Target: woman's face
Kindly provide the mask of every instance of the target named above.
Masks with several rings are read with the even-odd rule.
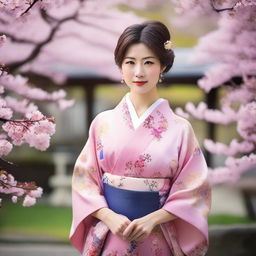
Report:
[[[160,74],[164,68],[162,68],[159,60],[156,56],[146,45],[142,43],[138,43],[130,46],[127,51],[124,57],[121,68],[121,72],[124,80],[127,85],[133,93],[137,93],[142,94],[149,93],[156,90],[156,85],[158,82]]]

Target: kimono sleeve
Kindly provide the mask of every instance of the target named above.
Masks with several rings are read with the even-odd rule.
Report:
[[[178,217],[172,221],[175,232],[175,239],[183,253],[190,256],[194,255],[199,256],[205,255],[208,248],[208,213],[210,208],[211,196],[210,188],[207,179],[208,168],[190,123],[186,121],[182,131],[181,141],[179,151],[178,169],[171,189],[167,199],[162,208]]]
[[[102,175],[97,161],[95,137],[95,119],[91,125],[89,132],[89,136],[87,141],[76,161],[74,168],[72,180],[72,202],[73,216],[71,229],[70,234],[70,239],[73,245],[82,253],[84,245],[85,239],[96,218],[91,215],[92,213],[101,208],[108,206],[102,193],[101,177]]]

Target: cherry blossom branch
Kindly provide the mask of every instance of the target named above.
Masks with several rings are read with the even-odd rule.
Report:
[[[236,121],[237,119],[237,114],[231,107],[227,105],[223,106],[221,110],[213,109],[208,109],[208,108],[205,102],[200,102],[196,108],[193,103],[189,102],[188,102],[185,107],[186,111],[194,117],[200,120],[205,120],[209,122],[215,123],[219,123],[227,125],[228,124]]]
[[[213,184],[215,184],[233,182],[233,183],[238,181],[243,173],[250,168],[256,166],[256,154],[254,153],[249,154],[251,155],[246,155],[240,158],[228,157],[225,162],[225,167],[209,168],[209,181]]]
[[[54,101],[58,101],[65,98],[66,96],[66,92],[62,89],[49,93],[45,91],[40,88],[30,86],[27,84],[28,80],[29,79],[20,75],[15,76],[9,75],[5,75],[4,77],[0,78],[1,85],[3,85],[5,89],[11,90],[19,95],[23,96],[28,99],[37,100]]]
[[[11,73],[20,67],[36,58],[40,53],[42,48],[50,42],[51,42],[58,30],[61,24],[71,20],[75,18],[77,16],[78,12],[77,10],[75,13],[76,14],[73,14],[58,21],[58,22],[52,29],[49,34],[47,38],[41,42],[37,44],[28,57],[20,61],[13,63],[9,63],[9,69]]]
[[[44,10],[40,10],[41,17],[44,19],[44,22],[45,20],[48,24],[52,24],[52,22],[58,22],[60,21],[56,18],[50,15]]]
[[[204,146],[209,152],[220,155],[232,156],[237,154],[238,153],[249,153],[253,151],[256,147],[255,148],[256,145],[252,142],[246,141],[238,142],[238,140],[237,139],[233,139],[228,146],[223,143],[217,142],[215,142],[209,139],[205,139],[204,142]]]
[[[35,204],[36,202],[36,198],[42,197],[41,196],[43,191],[42,188],[37,186],[35,182],[17,182],[11,174],[4,170],[0,170],[0,194],[7,194],[12,195],[12,201],[16,204],[17,200],[23,198],[23,206],[31,206]],[[1,199],[0,201],[0,206],[1,204]]]
[[[225,11],[230,11],[234,10],[234,7],[240,2],[242,1],[238,0],[232,7],[217,9],[219,8],[216,8],[214,4],[215,0],[210,0],[210,3],[214,11],[219,12],[217,13]]]
[[[18,38],[11,34],[7,32],[4,32],[4,33],[5,36],[12,41],[16,43],[22,43],[31,44],[35,45],[37,43],[34,41],[26,39],[22,39]],[[3,32],[0,32],[1,33],[3,33]]]
[[[11,162],[7,160],[2,157],[2,155],[4,154],[0,153],[1,157],[0,158],[0,169],[5,169],[9,171],[10,167],[11,169],[15,166],[18,166],[12,162]]]
[[[3,129],[8,135],[11,138],[14,145],[20,145],[27,142],[30,146],[40,150],[46,150],[49,146],[50,141],[50,137],[55,133],[55,125],[53,117],[48,118],[42,115],[39,111],[36,111],[31,113],[27,113],[24,120],[13,120],[9,121],[3,118],[2,117],[0,121],[2,121],[5,123],[2,126]]]
[[[7,122],[12,126],[22,126],[25,130],[29,130],[29,128],[33,125],[35,124],[33,123],[37,123],[37,124],[43,120],[47,120],[52,123],[54,124],[55,122],[53,117],[48,118],[44,117],[40,120],[30,120],[26,119],[22,120],[12,120],[1,118],[0,117],[0,122],[7,123]]]
[[[9,122],[13,124],[15,124],[19,125],[20,124],[25,126],[27,126],[23,124],[26,123],[28,123],[26,124],[31,125],[35,122],[39,122],[43,120],[25,120],[27,119],[21,120],[12,120],[1,118],[0,117],[0,122],[5,122],[3,123]],[[54,118],[52,117],[50,118],[44,118],[46,119],[53,123],[54,123]]]
[[[5,182],[2,180],[0,180],[0,187],[5,188],[13,188],[24,189],[26,191],[31,191],[36,189],[37,187],[35,182],[29,182],[31,183],[26,182],[26,188],[23,184],[23,187],[21,182],[18,182],[16,186],[12,185],[7,182]],[[2,170],[0,172],[0,176],[3,172],[7,172]]]
[[[30,5],[21,15],[22,16],[27,13],[28,13],[30,9],[32,9],[35,4],[39,1],[43,1],[41,0],[34,0]]]

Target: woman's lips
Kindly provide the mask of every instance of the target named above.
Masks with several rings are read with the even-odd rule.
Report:
[[[145,84],[146,83],[148,82],[146,81],[134,81],[133,83],[138,86],[141,86]]]

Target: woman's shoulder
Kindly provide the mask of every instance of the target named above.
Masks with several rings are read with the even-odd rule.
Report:
[[[191,126],[191,124],[188,119],[185,118],[175,113],[168,100],[163,98],[163,99],[166,103],[163,106],[164,111],[166,114],[167,120],[168,118],[170,122],[177,126],[186,128],[190,128]]]
[[[92,125],[93,124],[104,121],[104,120],[108,120],[113,114],[113,109],[109,109],[111,110],[106,110],[101,112],[96,115],[92,121]]]
[[[110,110],[105,110],[97,114],[94,119],[99,120],[97,119],[102,119],[109,118],[112,114],[113,116],[113,113],[114,109],[108,109]]]
[[[182,130],[186,129],[184,130],[189,130],[193,129],[191,124],[189,120],[183,117],[178,115],[173,112],[173,117],[172,119],[175,125],[179,126],[179,128],[181,128]]]

